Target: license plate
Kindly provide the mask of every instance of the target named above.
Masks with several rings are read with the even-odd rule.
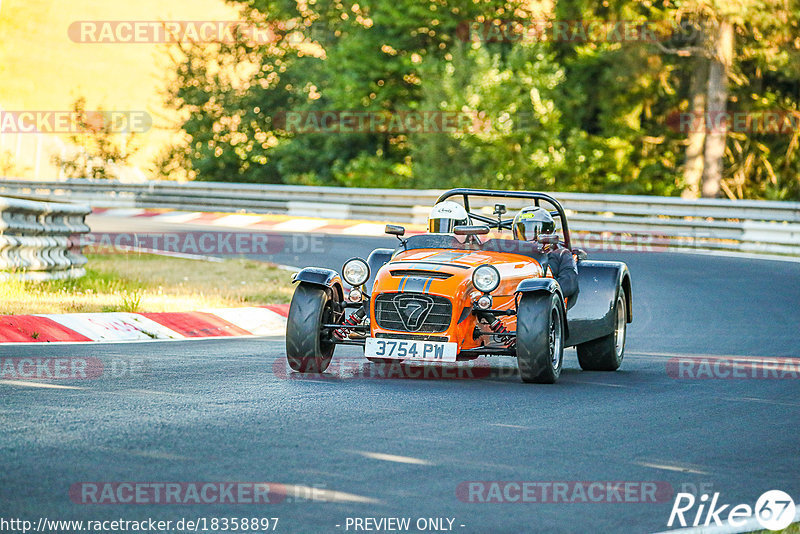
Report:
[[[456,362],[457,344],[453,342],[441,342],[408,340],[385,338],[367,338],[365,344],[365,357],[405,360],[418,360],[448,362]]]

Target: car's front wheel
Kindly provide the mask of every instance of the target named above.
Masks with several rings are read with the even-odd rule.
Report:
[[[577,345],[577,353],[580,366],[583,370],[592,371],[614,371],[618,369],[623,361],[627,329],[627,305],[625,291],[620,287],[613,312],[615,323],[613,332],[601,338]]]
[[[562,368],[564,344],[564,331],[563,310],[557,294],[548,294],[534,293],[521,295],[517,315],[517,326],[516,349],[520,376],[523,382],[532,383],[554,383],[558,380]]]
[[[333,302],[325,289],[313,285],[300,283],[295,290],[290,306],[287,320],[286,343],[286,352],[288,362],[292,370],[304,373],[320,373],[325,371],[329,365],[334,351],[335,345],[331,338],[331,333],[322,327],[323,323],[333,323]]]

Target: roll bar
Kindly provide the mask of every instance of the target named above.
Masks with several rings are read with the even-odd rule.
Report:
[[[435,201],[438,203],[455,196],[461,196],[466,210],[472,218],[499,230],[510,229],[513,219],[498,220],[485,215],[470,212],[469,196],[478,196],[502,198],[516,198],[533,200],[536,206],[540,206],[540,202],[544,202],[552,206],[551,215],[559,217],[564,237],[564,242],[567,249],[572,250],[567,218],[562,205],[553,197],[545,193],[526,191],[512,191],[459,188],[455,188],[444,193]]]

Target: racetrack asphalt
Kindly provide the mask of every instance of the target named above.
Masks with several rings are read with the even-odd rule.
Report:
[[[720,492],[720,502],[753,504],[765,490],[780,489],[800,498],[799,380],[675,378],[666,372],[670,358],[714,356],[797,358],[800,311],[800,263],[671,253],[602,253],[592,258],[626,260],[633,276],[634,312],[623,367],[616,373],[581,372],[573,349],[565,353],[565,369],[558,384],[550,386],[520,384],[513,358],[486,358],[494,372],[471,380],[402,378],[359,357],[360,348],[338,347],[329,375],[301,378],[286,372],[283,339],[271,338],[109,344],[0,346],[1,357],[95,357],[107,364],[127,363],[133,371],[86,380],[0,382],[2,433],[0,437],[0,499],[3,517],[66,519],[241,517],[280,517],[278,532],[346,532],[346,518],[362,517],[454,518],[454,532],[649,532],[665,530],[676,491]],[[117,482],[264,481],[289,485],[287,498],[278,504],[168,505],[76,504],[69,499],[69,486],[86,481]],[[471,481],[606,481],[667,483],[673,492],[659,503],[474,503],[459,501],[458,485]],[[294,266],[319,265],[338,268],[345,259],[391,243],[394,239],[296,234],[302,238],[315,237],[322,248],[286,250],[260,258]],[[114,231],[114,221],[94,222],[94,230]],[[310,496],[304,488],[316,488],[318,500],[297,498]],[[159,227],[140,231],[167,231],[178,227]]]

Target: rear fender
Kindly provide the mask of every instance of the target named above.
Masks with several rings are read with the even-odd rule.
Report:
[[[338,273],[331,269],[312,267],[306,267],[293,276],[293,282],[305,283],[325,288],[333,292],[332,296],[340,303],[344,300],[344,293],[341,279]]]
[[[622,262],[606,261],[591,261],[585,260],[578,262],[578,293],[572,298],[568,312],[568,319],[571,334],[567,341],[567,345],[572,346],[609,335],[614,331],[615,324],[614,307],[620,291],[625,291],[628,322],[632,322],[632,299],[630,275],[626,264]]]

